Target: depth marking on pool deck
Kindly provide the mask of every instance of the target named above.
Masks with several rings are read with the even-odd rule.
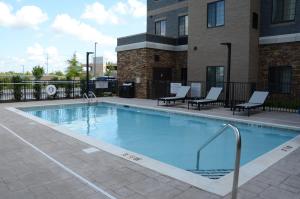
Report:
[[[128,153],[123,153],[122,156],[129,160],[139,161],[143,159],[141,158],[140,158],[134,155],[132,155]]]
[[[105,191],[101,188],[96,185],[85,178],[81,176],[57,160],[51,157],[51,156],[44,152],[40,149],[23,138],[16,133],[15,132],[4,125],[0,123],[0,126],[16,137],[23,142],[28,145],[35,150],[56,164],[67,172],[79,179],[81,181],[97,191],[101,193],[107,197],[111,199],[118,199]]]
[[[99,152],[99,149],[92,147],[84,149],[82,151],[88,154],[93,154],[91,153]]]

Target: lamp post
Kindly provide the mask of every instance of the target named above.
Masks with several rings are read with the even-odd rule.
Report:
[[[230,76],[231,74],[231,55],[232,43],[227,42],[225,43],[221,43],[221,45],[227,46],[228,51],[227,66],[227,70],[226,87],[225,107],[229,107],[229,90],[231,78]]]
[[[97,44],[99,43],[95,42],[95,46],[94,57],[94,62],[93,71],[94,75],[93,73],[94,77],[96,74],[96,61],[97,55],[96,57],[97,49]]]
[[[89,55],[94,54],[94,52],[86,52],[86,77],[87,91],[87,95],[89,95],[90,88],[89,83]]]

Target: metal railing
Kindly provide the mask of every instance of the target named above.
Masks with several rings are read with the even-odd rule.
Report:
[[[83,94],[83,98],[89,103],[97,103],[97,97],[94,92],[90,91],[87,93],[89,94],[85,93]],[[94,98],[94,102],[93,100]]]
[[[38,100],[36,101],[47,100],[70,99],[75,99],[82,98],[84,93],[87,93],[87,88],[86,81],[82,80],[81,81],[75,80],[66,81],[64,80],[58,80],[56,81],[28,81],[16,82],[0,82],[0,103],[9,102],[20,102],[31,101]],[[116,81],[108,81],[108,88],[104,89],[98,88],[96,86],[97,81],[90,80],[90,90],[95,94],[92,94],[98,97],[105,96],[112,96],[117,94],[118,90],[118,85]],[[47,85],[54,85],[58,91],[53,95],[49,95],[47,92]]]
[[[195,81],[164,81],[155,80],[151,81],[148,81],[147,90],[149,100],[150,99],[156,99],[162,97],[171,96],[170,89],[171,83],[179,83],[190,86],[194,83],[198,83],[201,85],[200,94],[199,98],[204,98],[207,94],[211,87],[222,87],[223,91],[219,97],[219,101],[215,103],[221,106],[227,105],[226,107],[232,108],[236,105],[242,103],[247,102],[255,90],[256,91],[269,91],[269,95],[266,101],[265,105],[266,111],[276,111],[289,112],[296,113],[300,111],[300,87],[297,83],[289,84],[271,84],[268,82],[256,82],[258,83],[250,82],[217,82]],[[229,96],[225,95],[227,88],[229,92]],[[194,97],[188,95],[188,97]]]
[[[224,133],[227,128],[232,128],[236,138],[236,149],[235,164],[233,181],[232,194],[232,199],[236,199],[237,197],[238,187],[239,171],[240,167],[241,149],[242,142],[241,137],[241,135],[237,127],[234,126],[230,124],[226,124],[223,128],[219,130],[219,131],[200,147],[197,153],[197,160],[196,167],[198,171],[199,169],[199,164],[201,151],[213,141],[217,138],[222,134]]]

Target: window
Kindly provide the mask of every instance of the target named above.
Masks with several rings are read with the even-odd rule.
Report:
[[[223,87],[224,81],[224,67],[222,66],[208,66],[207,69],[207,89],[209,89],[214,86]]]
[[[259,20],[258,14],[254,12],[252,15],[252,28],[257,29],[258,29],[258,18]]]
[[[179,19],[179,28],[178,26],[179,32],[179,37],[183,36],[187,36],[188,34],[188,17],[187,15],[185,16],[180,16]]]
[[[210,28],[214,27],[223,26],[225,22],[225,4],[224,0],[220,1],[214,2],[213,3],[209,3],[207,7],[207,27]]]
[[[292,68],[289,66],[278,66],[276,67],[270,67],[269,70],[269,88],[270,92],[281,93],[290,93],[291,91],[292,73]]]
[[[296,1],[297,0],[273,0],[272,20],[272,23],[281,23],[285,22],[294,21],[295,17]]]
[[[166,34],[166,20],[161,20],[156,22],[155,23],[155,34],[158,35],[165,36]]]

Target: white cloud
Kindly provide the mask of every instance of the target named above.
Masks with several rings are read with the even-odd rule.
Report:
[[[40,7],[34,6],[24,6],[15,13],[16,14],[12,13],[13,9],[10,5],[3,3],[5,2],[0,2],[0,26],[10,27],[19,28],[37,28],[41,23],[45,22],[48,18],[47,14],[42,11]]]
[[[146,6],[143,2],[142,2],[139,0],[128,0],[128,2],[127,2],[129,6],[130,13],[135,17],[142,17],[146,16],[146,11],[147,13]]]
[[[120,1],[111,7],[107,8],[102,4],[98,2],[96,2],[92,4],[87,5],[84,12],[81,16],[82,19],[86,19],[95,20],[98,24],[102,25],[107,24],[119,24],[123,22],[124,22],[124,16],[141,17],[145,17],[146,15],[146,5],[140,0],[129,0],[125,1]]]
[[[128,14],[128,7],[126,3],[122,2],[118,2],[117,4],[113,6],[112,10],[117,13],[124,15]]]
[[[27,63],[31,63],[31,65],[40,65],[45,67],[47,64],[47,55],[48,57],[49,73],[53,70],[64,70],[67,64],[66,63],[67,58],[61,56],[57,48],[53,46],[45,47],[44,47],[38,43],[37,43],[32,46],[28,47],[26,52],[27,56]]]
[[[102,25],[107,23],[118,24],[120,23],[120,20],[118,16],[111,10],[110,9],[106,10],[105,6],[102,4],[98,2],[96,2],[94,3],[86,6],[85,11],[81,16],[82,19],[91,19],[95,20],[98,24]]]
[[[57,15],[52,25],[52,27],[57,33],[70,35],[80,39],[81,40],[91,42],[97,42],[100,44],[110,46],[115,46],[116,44],[116,39],[110,36],[105,35],[100,32],[96,29],[89,25],[72,18],[69,15],[65,14],[60,14],[62,15]]]
[[[109,61],[110,62],[117,63],[117,54],[115,52],[109,51],[104,51],[103,55],[106,62]]]

